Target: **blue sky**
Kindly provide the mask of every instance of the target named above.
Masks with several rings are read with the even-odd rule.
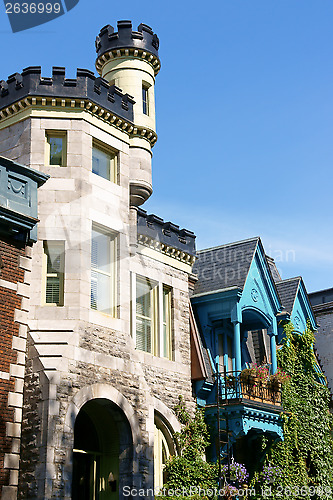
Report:
[[[333,286],[332,176],[333,144],[333,73],[332,58],[333,36],[333,0],[226,0],[202,2],[174,1],[117,2],[80,0],[79,4],[67,14],[40,27],[12,34],[3,3],[0,7],[1,79],[30,65],[41,65],[44,76],[51,76],[51,66],[66,66],[67,77],[75,77],[77,67],[94,69],[95,54],[94,41],[99,29],[106,24],[116,25],[118,19],[131,19],[136,27],[141,21],[150,25],[160,38],[160,53],[162,68],[156,83],[157,128],[159,139],[154,149],[153,168],[154,195],[143,208],[196,232],[198,249],[260,235],[267,252],[275,257],[283,278],[302,275],[309,291]]]

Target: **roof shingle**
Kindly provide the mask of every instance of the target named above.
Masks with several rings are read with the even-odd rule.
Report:
[[[251,239],[202,250],[197,253],[198,258],[192,271],[198,275],[198,280],[194,289],[194,294],[199,294],[221,290],[235,286],[243,289],[252,260],[260,237],[256,237]]]
[[[297,277],[293,278],[276,282],[275,284],[282,304],[286,311],[291,315],[293,308],[301,278]]]

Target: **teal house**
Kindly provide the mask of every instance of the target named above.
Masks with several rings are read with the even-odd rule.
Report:
[[[194,314],[200,335],[200,340],[207,377],[194,383],[198,405],[204,407],[211,434],[210,459],[217,459],[218,455],[225,461],[231,456],[251,468],[251,461],[259,459],[257,438],[264,433],[268,447],[274,441],[283,439],[281,415],[283,409],[281,399],[281,385],[271,383],[266,384],[245,376],[247,368],[261,366],[265,373],[274,374],[277,369],[277,351],[283,339],[283,323],[290,321],[294,322],[296,331],[304,332],[308,320],[315,331],[317,324],[302,279],[282,280],[273,260],[266,256],[263,245],[259,237],[199,251],[194,270],[198,278],[191,299]]]

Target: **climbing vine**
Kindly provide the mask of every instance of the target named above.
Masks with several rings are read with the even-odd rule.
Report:
[[[293,325],[289,323],[285,327],[285,337],[282,348],[278,352],[279,375],[283,374],[282,397],[283,411],[281,415],[284,439],[271,445],[264,434],[259,445],[262,453],[267,454],[263,464],[259,459],[255,464],[249,484],[247,498],[255,500],[283,500],[290,497],[294,500],[331,500],[333,496],[333,443],[331,435],[333,419],[329,410],[330,396],[329,390],[323,382],[325,376],[320,372],[314,353],[314,335],[309,324],[303,334],[294,333]],[[170,492],[166,496],[179,498],[183,495],[172,495],[171,491],[181,488],[185,496],[192,495],[193,499],[203,495],[195,495],[195,488],[215,491],[217,484],[217,465],[206,462],[204,458],[205,450],[209,443],[203,410],[197,409],[193,419],[187,411],[181,397],[175,410],[179,420],[183,426],[182,431],[175,436],[180,454],[169,459],[165,467],[167,481],[164,488]],[[234,492],[230,490],[230,494],[222,498],[237,498],[237,488]]]
[[[209,463],[205,461],[205,450],[209,444],[207,427],[204,418],[204,410],[197,408],[193,419],[185,407],[184,399],[179,395],[179,402],[175,409],[176,414],[182,426],[182,431],[174,435],[180,455],[170,457],[165,467],[165,473],[167,480],[163,488],[171,496],[170,492],[175,491],[180,491],[177,496],[191,496],[201,489],[205,491],[216,488],[217,469],[216,464]]]
[[[283,424],[284,440],[273,445],[267,455],[265,466],[276,468],[279,472],[271,483],[265,481],[262,471],[257,471],[251,483],[257,490],[256,499],[268,498],[272,500],[290,497],[296,500],[306,500],[333,499],[333,450],[330,432],[332,425],[332,416],[329,410],[330,393],[327,387],[320,382],[320,375],[313,348],[315,340],[314,335],[309,325],[304,333],[300,335],[294,331],[292,323],[285,326],[285,338],[283,346],[278,352],[278,363],[280,368],[290,375],[290,380],[282,387],[282,399],[284,411],[282,415]]]

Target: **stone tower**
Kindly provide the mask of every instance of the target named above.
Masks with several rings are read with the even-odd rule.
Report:
[[[132,31],[132,23],[128,21],[118,21],[118,32],[114,32],[114,28],[108,24],[102,29],[96,39],[96,49],[97,53],[96,68],[100,75],[110,84],[120,88],[134,98],[134,128],[131,135],[130,144],[130,187],[131,205],[138,206],[148,199],[152,192],[151,163],[151,147],[155,144],[157,137],[155,128],[155,78],[160,68],[160,63],[158,54],[159,40],[150,27],[144,24],[140,24],[137,31]]]
[[[25,288],[25,309],[14,316],[27,338],[26,357],[22,356],[17,387],[22,392],[10,402],[16,406],[15,437],[23,436],[21,452],[16,438],[12,460],[5,463],[14,491],[19,486],[19,498],[41,500],[54,498],[116,500],[126,497],[124,487],[149,488],[163,485],[163,460],[177,450],[172,435],[181,427],[173,411],[180,395],[192,405],[188,286],[195,257],[195,234],[154,215],[149,215],[139,207],[152,193],[151,168],[151,151],[156,139],[155,125],[154,82],[160,66],[158,55],[158,38],[148,26],[141,24],[135,32],[129,21],[120,21],[117,34],[110,25],[102,29],[96,41],[98,78],[87,69],[78,69],[76,79],[66,78],[64,67],[54,67],[52,77],[42,77],[41,67],[30,67],[0,82],[0,154],[50,176],[39,190],[38,217],[38,237],[31,254],[31,272]]]

